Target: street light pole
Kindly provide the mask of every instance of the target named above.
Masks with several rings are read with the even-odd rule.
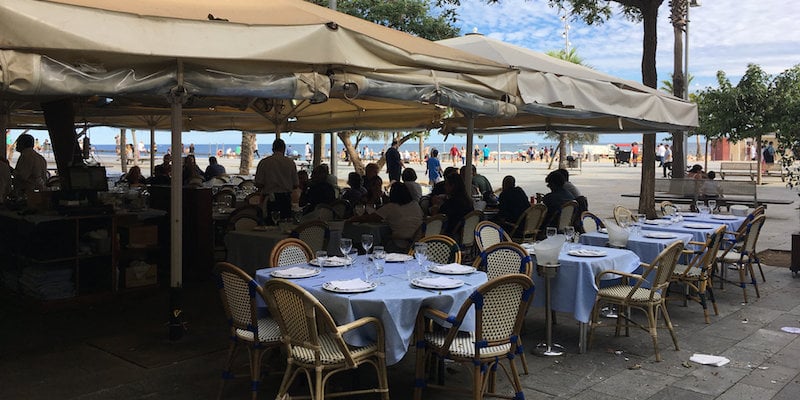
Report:
[[[683,75],[684,83],[684,88],[683,98],[687,101],[689,98],[689,36],[690,14],[690,8],[695,7],[701,7],[701,0],[689,0],[686,8],[685,31],[684,63]],[[688,131],[684,138],[685,142],[684,147],[684,151],[688,154]],[[696,155],[699,159],[701,155],[699,144],[699,136],[697,136],[697,148]],[[704,157],[704,170],[707,170],[707,165],[708,157],[706,153]]]

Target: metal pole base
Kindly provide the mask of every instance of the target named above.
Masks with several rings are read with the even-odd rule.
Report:
[[[539,356],[559,356],[563,355],[565,351],[564,347],[558,344],[554,343],[548,346],[545,342],[537,344],[536,348],[532,350],[532,354]]]

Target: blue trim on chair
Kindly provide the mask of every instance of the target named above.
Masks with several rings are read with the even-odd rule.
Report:
[[[425,380],[423,379],[415,379],[414,382],[414,387],[419,388],[424,388],[427,386]]]
[[[529,288],[523,291],[522,297],[523,301],[527,301],[533,296],[535,291],[535,287],[534,286],[530,286]]]
[[[448,316],[445,321],[453,325],[460,325],[461,321],[458,320],[456,315],[448,315]]]
[[[223,289],[224,287],[224,281],[223,281],[221,273],[219,274],[215,274],[216,277],[217,289]]]
[[[415,344],[415,347],[418,349],[423,349],[426,347],[426,343],[424,339],[420,339],[422,340],[418,340]]]
[[[525,266],[532,261],[531,256],[528,254],[523,257],[521,261],[519,273],[525,274]]]
[[[251,391],[256,392],[258,392],[259,388],[260,381],[251,381]]]
[[[522,392],[516,392],[514,398],[511,400],[525,400],[524,393]]]
[[[469,296],[470,300],[475,304],[476,309],[482,309],[484,304],[484,299],[482,294],[477,291],[475,291]]]
[[[255,280],[251,279],[248,283],[249,296],[252,298],[256,297],[257,289],[259,286],[257,282]]]
[[[484,339],[485,340],[477,340],[474,345],[480,349],[488,347],[488,341]]]

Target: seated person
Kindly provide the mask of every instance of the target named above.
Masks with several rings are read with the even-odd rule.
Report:
[[[446,193],[444,201],[439,204],[431,207],[431,214],[436,214],[440,213],[446,215],[446,221],[442,233],[457,240],[457,232],[467,213],[473,211],[474,205],[472,198],[467,194],[466,187],[462,178],[459,173],[452,173],[445,177],[445,187]]]
[[[392,240],[384,244],[388,252],[407,252],[410,247],[414,235],[423,222],[423,213],[418,203],[413,200],[409,191],[405,184],[398,182],[394,182],[390,188],[389,198],[388,203],[374,212],[352,217],[350,221],[356,221],[363,222],[367,221],[378,222],[385,222],[390,226],[392,234]]]
[[[557,227],[558,223],[557,218],[562,205],[571,200],[575,200],[575,197],[563,187],[566,182],[563,174],[557,170],[549,173],[545,180],[548,187],[550,188],[551,192],[545,195],[542,200],[548,209],[545,217],[543,226],[548,227],[550,226]]]
[[[516,185],[514,176],[506,175],[502,182],[502,191],[499,197],[499,208],[495,222],[504,226],[512,225],[516,223],[519,218],[530,205],[529,198],[522,188]],[[514,232],[509,232],[509,235],[513,235]]]
[[[347,179],[348,188],[345,188],[342,193],[341,198],[348,201],[351,205],[360,204],[367,192],[362,183],[362,177],[356,172],[350,172],[348,175],[348,181]]]
[[[200,186],[204,180],[204,173],[196,164],[195,156],[190,154],[184,158],[184,161],[182,174],[183,184],[193,186]]]
[[[566,181],[563,187],[572,194],[575,198],[578,203],[578,207],[577,212],[579,214],[585,211],[588,211],[588,201],[586,197],[581,195],[581,193],[578,189],[574,184],[570,182],[569,177],[569,171],[565,169],[558,169],[557,171],[561,173],[564,177]]]
[[[432,188],[431,193],[431,197],[433,197],[446,194],[445,183],[444,179],[441,181],[436,183]],[[444,178],[451,174],[455,174],[460,176],[458,168],[452,167],[447,167],[444,171]]]
[[[140,187],[145,185],[145,178],[142,176],[140,166],[132,166],[129,170],[125,175],[123,179],[130,187]]]
[[[410,167],[408,167],[403,170],[401,177],[403,182],[408,188],[413,200],[418,203],[422,196],[422,188],[420,184],[416,182],[417,178],[417,175],[414,169]]]
[[[336,199],[334,187],[329,182],[328,178],[329,172],[327,164],[321,164],[313,169],[308,188],[306,190],[305,198],[306,203],[299,204],[304,207],[306,214],[314,210],[318,204],[331,204]]]
[[[716,175],[715,171],[709,171],[707,174],[708,179],[704,181],[700,188],[700,196],[704,198],[722,198],[723,194],[722,189],[717,181],[714,180]]]
[[[686,178],[693,179],[706,179],[707,176],[703,170],[703,167],[699,164],[695,164],[688,170],[686,174]]]
[[[226,174],[226,171],[223,165],[218,164],[218,159],[214,156],[209,156],[209,164],[206,169],[204,173],[205,179],[208,180]]]
[[[162,164],[159,164],[154,167],[152,176],[145,181],[149,185],[170,185],[171,181],[168,167]]]

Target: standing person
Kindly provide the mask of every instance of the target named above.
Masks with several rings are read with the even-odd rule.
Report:
[[[433,149],[429,157],[426,162],[427,166],[426,174],[428,175],[429,179],[429,184],[432,188],[441,178],[443,173],[440,162],[437,158],[439,153],[437,149]]]
[[[485,166],[488,159],[489,159],[490,155],[490,148],[485,143],[483,150],[483,165]]]
[[[312,149],[309,142],[308,141],[305,145],[304,151],[304,155],[307,161],[311,161],[313,157],[313,154]]]
[[[672,167],[673,158],[672,156],[672,152],[669,145],[665,144],[664,160],[662,165],[663,173],[663,177],[666,178],[667,176],[667,170],[671,171]]]
[[[260,153],[258,148],[257,139],[257,135],[254,135],[253,138],[253,156],[255,159],[259,159],[260,157]]]
[[[462,145],[459,154],[459,156],[461,164],[464,165],[466,164],[466,154],[465,146]]]
[[[752,161],[757,161],[757,147],[755,143],[755,142],[751,144],[750,148],[749,159]]]
[[[45,189],[47,178],[47,163],[43,156],[37,153],[34,149],[34,137],[28,134],[21,134],[17,140],[16,150],[20,153],[14,172],[13,184],[15,193],[20,194],[25,194],[37,190]]]
[[[194,143],[190,143],[188,150],[188,154],[192,154],[191,155],[195,154],[195,147]]]
[[[404,166],[402,158],[398,150],[399,145],[397,140],[393,140],[391,146],[386,150],[385,155],[386,166],[389,177],[390,184],[394,182],[399,182],[401,178],[401,172]]]
[[[764,150],[763,155],[766,166],[765,172],[771,168],[775,161],[775,153],[774,144],[771,140],[767,146]]]
[[[658,168],[659,167],[663,167],[665,154],[666,150],[664,143],[660,143],[656,149],[656,158],[659,162]]]
[[[752,148],[751,142],[747,142],[746,145],[744,153],[744,160],[749,160],[752,158],[750,157],[751,151],[751,146]]]
[[[450,150],[450,155],[453,167],[454,166],[456,165],[456,159],[459,158],[459,151],[456,145],[454,143]]]
[[[478,145],[475,145],[475,147],[473,153],[473,164],[477,164],[477,163],[479,160],[481,153],[480,149]]]
[[[265,194],[268,209],[271,211],[280,211],[282,219],[291,217],[291,192],[299,187],[297,169],[294,162],[285,155],[286,149],[286,143],[281,139],[275,139],[272,146],[273,154],[263,159],[258,164],[254,182],[262,194]]]
[[[633,167],[636,167],[638,162],[639,150],[638,144],[637,142],[633,142],[631,146],[632,162]]]
[[[115,150],[118,157],[119,157],[120,153],[120,137],[119,135],[115,135]]]
[[[146,156],[148,152],[142,140],[138,144],[137,150],[139,154],[139,157],[142,158]]]

